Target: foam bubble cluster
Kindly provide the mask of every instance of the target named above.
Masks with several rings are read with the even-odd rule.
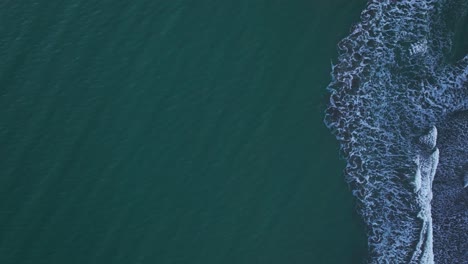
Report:
[[[350,35],[337,44],[340,52],[337,64],[332,66],[332,81],[327,88],[331,93],[325,121],[340,142],[342,151],[348,162],[344,174],[358,200],[359,210],[368,228],[368,241],[371,263],[433,263],[438,257],[434,256],[433,227],[431,203],[433,196],[433,184],[440,159],[444,159],[444,153],[439,153],[437,126],[454,113],[468,109],[468,55],[455,63],[449,63],[447,57],[452,47],[453,30],[450,23],[445,20],[450,10],[450,18],[456,21],[463,17],[468,6],[467,1],[410,0],[390,1],[370,1],[361,15],[361,21],[352,28]]]

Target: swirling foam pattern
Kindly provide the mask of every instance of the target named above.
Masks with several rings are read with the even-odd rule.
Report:
[[[350,35],[337,44],[340,52],[337,64],[332,66],[332,81],[327,89],[331,92],[329,106],[326,113],[325,122],[340,142],[342,151],[347,161],[345,172],[347,179],[358,202],[359,210],[367,226],[368,233],[369,259],[371,263],[462,263],[468,263],[465,244],[468,239],[467,190],[460,175],[459,185],[449,185],[437,179],[441,174],[439,164],[453,164],[450,144],[459,144],[466,155],[466,132],[468,116],[464,116],[465,134],[450,130],[446,124],[453,116],[468,110],[468,55],[452,64],[448,59],[452,49],[453,27],[466,16],[468,2],[461,0],[401,0],[375,1],[370,1],[361,15],[361,21],[352,28]],[[454,189],[462,208],[453,221],[457,233],[466,231],[450,243],[461,249],[445,252],[438,241],[443,241],[445,236],[441,221],[452,221],[443,217],[450,209],[450,203],[436,210],[430,206],[434,195],[434,207],[441,201],[452,201]],[[459,139],[437,141],[455,133]],[[445,189],[447,194],[433,194],[439,189]],[[467,162],[459,159],[458,163]],[[438,131],[439,126],[444,128]]]

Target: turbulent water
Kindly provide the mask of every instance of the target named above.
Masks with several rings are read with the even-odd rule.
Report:
[[[338,44],[340,54],[332,72],[333,79],[328,88],[331,94],[325,121],[340,142],[342,151],[347,161],[345,175],[359,204],[359,210],[366,224],[371,263],[468,263],[468,171],[468,57],[457,54],[454,41],[466,18],[468,2],[461,0],[419,0],[407,1],[389,0],[385,1],[370,1],[361,15],[361,21],[352,28],[350,35]]]

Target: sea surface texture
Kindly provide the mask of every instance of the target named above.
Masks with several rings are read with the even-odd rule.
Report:
[[[0,264],[362,264],[366,257],[366,236],[347,185],[342,176],[343,161],[337,155],[339,144],[323,123],[323,113],[327,105],[330,59],[336,58],[336,44],[348,33],[350,24],[357,22],[367,0],[1,0],[0,5]]]
[[[351,33],[338,44],[340,55],[337,63],[333,65],[332,80],[328,88],[331,93],[330,102],[325,121],[340,142],[342,151],[347,161],[345,174],[359,205],[359,211],[367,227],[370,263],[468,263],[468,64],[467,47],[466,42],[468,1],[450,0],[403,1],[370,1],[361,15],[361,21],[353,26]]]

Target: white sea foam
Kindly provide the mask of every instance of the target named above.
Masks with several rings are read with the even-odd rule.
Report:
[[[450,33],[442,22],[444,17],[443,8],[450,0],[382,1],[373,0],[361,14],[361,22],[354,26],[350,34],[338,44],[340,55],[337,63],[332,66],[333,82],[327,87],[331,94],[330,103],[326,116],[325,123],[335,134],[347,159],[346,178],[359,202],[360,212],[368,227],[368,243],[372,263],[433,263],[431,203],[432,195],[432,185],[439,158],[437,146],[437,123],[451,113],[468,108],[467,78],[468,74],[468,56],[453,65],[446,65],[443,50],[450,50]]]
[[[410,55],[412,55],[423,54],[427,52],[428,48],[427,44],[427,40],[425,39],[422,40],[415,43],[411,44],[410,51],[409,49]]]
[[[431,201],[433,196],[432,189],[432,184],[436,171],[439,160],[439,151],[437,148],[433,153],[426,157],[423,155],[418,156],[417,162],[419,175],[419,187],[416,192],[417,198],[416,198],[420,209],[418,216],[423,222],[423,226],[420,231],[419,240],[411,258],[411,263],[434,263],[434,257],[432,249],[432,228],[431,205]]]
[[[422,144],[429,149],[433,149],[436,145],[437,135],[437,129],[434,125],[429,132],[428,134],[424,135],[419,138],[420,143]]]

